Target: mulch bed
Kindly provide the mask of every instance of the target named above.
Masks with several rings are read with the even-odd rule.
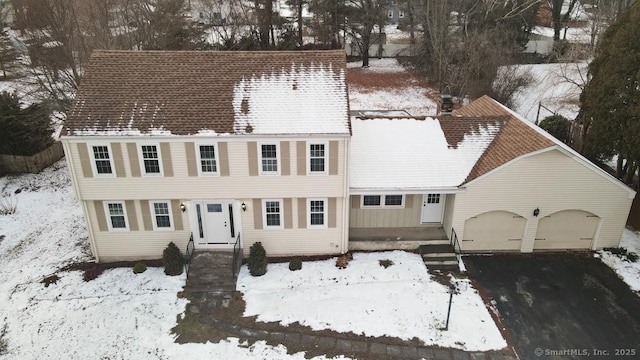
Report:
[[[96,278],[106,270],[117,268],[133,268],[138,263],[143,263],[148,267],[163,267],[162,259],[156,259],[154,260],[124,261],[119,262],[105,263],[86,262],[70,264],[61,269],[61,271],[83,271],[83,277],[84,281],[90,281]]]

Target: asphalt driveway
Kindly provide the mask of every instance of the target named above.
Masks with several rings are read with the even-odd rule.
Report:
[[[477,281],[489,297],[495,300],[497,309],[504,320],[510,340],[521,359],[540,359],[595,358],[599,357],[636,359],[640,358],[640,296],[632,292],[624,282],[618,278],[612,270],[591,255],[558,254],[470,256],[464,258],[470,276]]]

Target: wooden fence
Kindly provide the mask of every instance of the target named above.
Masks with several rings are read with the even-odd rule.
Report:
[[[64,156],[63,145],[59,142],[55,142],[53,145],[34,155],[30,156],[21,156],[0,154],[0,175],[5,174],[34,173],[37,173],[59,160]]]

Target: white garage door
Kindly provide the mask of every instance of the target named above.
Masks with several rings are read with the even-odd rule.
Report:
[[[596,216],[588,212],[577,210],[567,210],[555,213],[540,219],[536,235],[534,246],[534,250],[555,249],[590,249],[596,229],[600,219]]]
[[[526,222],[524,218],[514,213],[503,211],[492,211],[467,219],[465,223],[463,238],[461,245],[464,251],[479,250],[499,250],[520,251],[522,239]]]

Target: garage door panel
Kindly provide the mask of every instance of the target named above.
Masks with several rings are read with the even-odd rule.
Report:
[[[536,239],[534,245],[534,250],[553,249],[590,249],[596,229],[600,219],[596,216],[584,211],[576,210],[568,210],[555,213],[540,219],[536,235]]]
[[[464,236],[462,240],[462,248],[467,251],[476,250],[497,250],[520,251],[522,239],[526,222],[524,218],[516,214],[504,211],[491,211],[493,212],[484,213],[465,221]]]

